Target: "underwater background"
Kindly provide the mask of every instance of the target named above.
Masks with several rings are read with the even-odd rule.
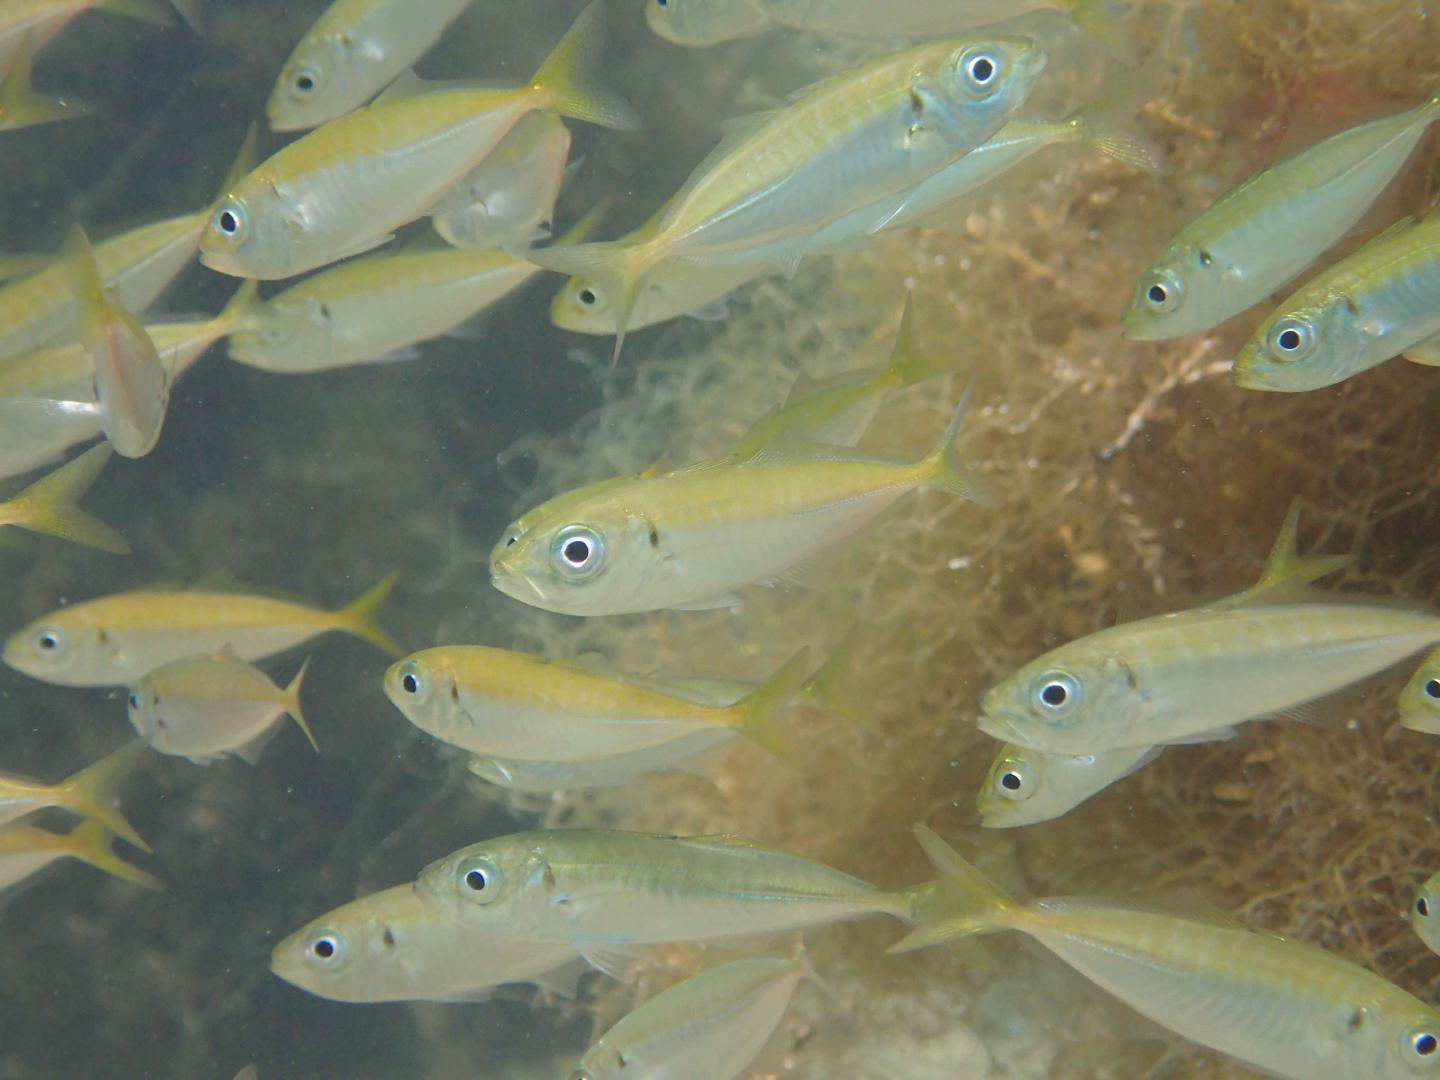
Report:
[[[394,569],[400,582],[382,620],[407,648],[474,642],[564,656],[600,650],[625,669],[760,679],[803,643],[824,654],[857,627],[841,714],[803,718],[804,772],[739,745],[713,783],[683,774],[537,804],[513,804],[406,722],[381,693],[382,654],[346,637],[319,641],[305,700],[323,753],[286,730],[256,767],[155,758],[127,788],[125,811],[157,853],[140,861],[167,886],[151,894],[71,864],[7,902],[0,925],[0,1080],[62,1076],[230,1077],[250,1062],[270,1077],[557,1077],[633,1001],[688,974],[693,955],[662,952],[636,988],[591,980],[576,1003],[510,990],[478,1005],[341,1005],[303,994],[268,972],[275,942],[332,906],[398,882],[456,846],[545,823],[697,833],[736,832],[897,889],[929,876],[911,824],[972,841],[988,869],[1033,894],[1191,890],[1263,928],[1341,953],[1433,1002],[1440,967],[1403,918],[1415,888],[1440,866],[1435,818],[1440,746],[1394,727],[1400,671],[1372,685],[1339,722],[1248,725],[1229,743],[1180,748],[1057,821],[982,834],[973,802],[995,747],[973,724],[982,691],[1043,650],[1113,623],[1241,589],[1254,580],[1291,497],[1303,499],[1306,549],[1359,553],[1341,587],[1432,602],[1440,585],[1440,385],[1433,370],[1397,361],[1315,394],[1248,394],[1231,385],[1226,364],[1263,312],[1174,343],[1125,342],[1118,320],[1134,280],[1176,229],[1243,177],[1320,136],[1420,101],[1440,74],[1438,13],[1416,0],[1180,0],[1136,5],[1155,87],[1136,124],[1168,162],[1149,176],[1077,147],[1055,147],[957,207],[942,227],[906,231],[741,290],[722,321],[683,320],[632,334],[614,371],[609,340],[555,330],[546,310],[562,279],[545,274],[492,311],[478,338],[429,341],[418,361],[286,378],[228,363],[222,345],[177,386],[160,447],[142,462],[116,461],[85,505],[132,541],[130,560],[39,540],[0,549],[3,633],[65,602],[158,581],[238,585],[338,607]],[[922,342],[953,351],[957,374],[892,398],[866,444],[912,457],[931,445],[971,375],[976,398],[961,451],[1007,498],[999,511],[921,492],[859,537],[817,590],[750,590],[742,610],[576,620],[523,607],[489,587],[487,553],[516,512],[583,482],[717,453],[782,398],[798,372],[823,375],[884,360],[907,289]],[[0,136],[0,250],[51,251],[76,220],[98,235],[209,204],[289,50],[326,6],[323,0],[211,0],[204,35],[86,14],[44,51],[36,82],[102,105],[93,118]],[[887,957],[897,928],[881,922],[814,931],[806,945],[840,1002],[803,990],[760,1072],[808,1078],[1250,1076],[1165,1034],[1051,959],[1006,938]],[[784,32],[686,51],[649,33],[640,0],[612,0],[604,75],[644,116],[639,135],[572,128],[584,165],[559,202],[559,227],[613,195],[605,236],[639,224],[720,137],[718,125],[886,47]],[[123,693],[51,687],[0,668],[0,738],[6,771],[54,779],[129,740]],[[418,67],[423,76],[525,78],[582,7],[578,0],[477,0]],[[1063,117],[1105,77],[1105,52],[1059,17],[1019,20],[1053,55],[1027,116]],[[1428,142],[1370,219],[1373,226],[1432,204],[1438,155]],[[196,267],[163,302],[173,312],[218,311],[234,282]],[[300,651],[264,666],[288,680]]]

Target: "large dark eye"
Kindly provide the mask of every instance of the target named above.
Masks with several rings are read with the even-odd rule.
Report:
[[[1142,282],[1141,288],[1145,307],[1156,313],[1168,313],[1177,309],[1182,299],[1183,291],[1178,278],[1168,270],[1156,270]]]
[[[1053,671],[1045,674],[1036,682],[1033,694],[1035,703],[1041,713],[1055,715],[1067,712],[1078,702],[1081,692],[1080,685],[1074,677],[1065,672]]]
[[[1313,330],[1308,320],[1292,317],[1288,317],[1278,321],[1272,329],[1269,338],[1271,355],[1276,359],[1287,361],[1303,358],[1313,350],[1315,339]]]
[[[1403,1038],[1402,1048],[1407,1051],[1415,1063],[1423,1063],[1428,1067],[1440,1064],[1440,1037],[1426,1026],[1409,1030]]]
[[[1418,914],[1422,917],[1428,918],[1430,911],[1430,906],[1426,897],[1422,895],[1417,899],[1415,907]]]
[[[63,645],[63,637],[59,631],[53,630],[43,630],[37,635],[36,642],[41,651],[52,653],[58,651]]]
[[[1427,696],[1433,699],[1440,700],[1440,680],[1434,679],[1429,679],[1424,686],[1424,691]]]
[[[985,97],[992,91],[999,79],[1001,72],[1001,61],[995,53],[988,49],[971,47],[960,52],[956,65],[960,84],[963,90],[973,97]]]
[[[578,294],[578,298],[582,304],[588,307],[594,305],[598,299],[597,293],[591,288],[587,287],[581,289]]]
[[[345,962],[347,951],[344,938],[338,934],[328,931],[321,931],[312,938],[306,952],[323,967],[334,970]]]
[[[1009,761],[996,776],[996,792],[1002,797],[1012,801],[1024,801],[1032,795],[1035,787],[1033,773],[1026,763],[1018,761]]]
[[[477,903],[486,904],[496,899],[501,890],[504,879],[500,870],[493,861],[483,856],[471,856],[462,860],[457,869],[457,877],[462,889],[462,894]]]
[[[230,199],[221,204],[216,210],[213,219],[214,228],[225,237],[231,239],[240,239],[246,229],[247,215],[244,207],[238,200]]]
[[[309,96],[319,87],[319,73],[309,67],[300,67],[294,73],[291,80],[291,84],[297,96],[304,97]]]
[[[599,534],[588,526],[572,525],[560,530],[552,543],[552,562],[563,575],[572,579],[584,578],[594,574],[600,569],[604,558],[604,544]]]

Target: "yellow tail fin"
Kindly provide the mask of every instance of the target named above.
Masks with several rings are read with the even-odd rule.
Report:
[[[1010,917],[1018,907],[997,885],[963,858],[932,830],[922,824],[916,824],[915,835],[940,876],[939,880],[909,891],[916,928],[887,951],[894,953],[906,952],[966,937],[1011,929]]]
[[[547,94],[552,109],[561,115],[622,131],[640,130],[640,121],[629,104],[611,91],[589,80],[600,58],[604,43],[605,11],[603,0],[593,0],[536,72],[531,82],[532,87]]]
[[[34,36],[27,34],[0,86],[0,130],[13,131],[32,126],[90,115],[94,110],[92,106],[78,101],[35,93],[31,84],[33,66]]]
[[[406,651],[378,624],[378,612],[390,594],[398,578],[398,573],[392,572],[361,596],[335,614],[336,627],[369,642],[397,659],[404,655]]]
[[[920,465],[930,485],[980,504],[992,507],[1002,505],[1003,501],[985,482],[961,466],[955,456],[955,446],[969,406],[973,384],[967,387],[949,425],[937,446]]]
[[[913,293],[908,291],[906,297],[887,372],[895,389],[903,389],[954,370],[956,365],[954,357],[949,352],[927,351],[920,346],[914,327],[913,308]]]
[[[119,811],[118,789],[128,778],[134,769],[149,753],[148,744],[143,740],[137,739],[56,785],[56,804],[101,825],[107,830],[148,853],[153,850]]]
[[[111,835],[103,826],[88,820],[66,835],[64,846],[69,854],[109,874],[143,887],[156,890],[163,889],[163,884],[156,878],[115,855],[110,846]]]
[[[312,658],[307,657],[294,677],[284,691],[285,706],[289,714],[299,727],[317,754],[321,752],[312,730],[302,713],[300,699],[300,690]]]
[[[793,764],[799,764],[799,755],[788,735],[780,727],[778,720],[794,699],[802,693],[809,674],[810,652],[809,647],[802,647],[768,681],[730,707],[738,718],[738,728],[749,738],[781,759]]]
[[[112,456],[112,447],[102,443],[55,470],[0,506],[0,524],[8,524],[37,533],[53,536],[115,554],[124,555],[132,552],[128,542],[114,529],[75,505],[88,491]]]

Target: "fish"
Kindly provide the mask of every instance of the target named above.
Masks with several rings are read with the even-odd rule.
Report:
[[[233,186],[217,203],[200,239],[201,261],[212,270],[233,276],[274,280],[289,277],[387,243],[396,228],[422,217],[482,161],[520,119],[538,109],[622,130],[632,130],[638,124],[628,104],[588,80],[588,73],[598,60],[604,32],[604,0],[593,0],[528,84],[512,91],[489,88],[441,89],[381,99],[363,111],[347,114],[287,145]]]
[[[711,779],[709,763],[717,752],[733,743],[739,734],[731,729],[717,728],[673,740],[650,748],[582,761],[565,762],[533,761],[485,755],[472,757],[467,764],[468,771],[483,781],[511,792],[540,795],[552,795],[570,790],[612,788],[626,786],[647,775],[664,772],[681,771]]]
[[[515,651],[477,646],[451,646],[424,650],[396,663],[385,674],[384,689],[391,701],[417,728],[471,753],[554,763],[575,763],[649,750],[717,728],[736,730],[785,757],[790,751],[784,734],[777,730],[777,718],[801,691],[808,675],[809,651],[803,647],[765,684],[728,705],[714,705],[685,696],[682,688],[653,680],[637,680],[604,665],[543,659]]]
[[[627,318],[627,332],[655,325],[686,315],[705,320],[725,318],[728,309],[724,299],[731,293],[774,270],[763,265],[739,264],[706,265],[697,263],[673,262],[658,267],[648,275]],[[618,330],[618,310],[610,292],[598,281],[583,274],[569,278],[552,300],[549,312],[552,323],[559,328],[573,332],[601,336],[615,335]],[[625,243],[635,243],[637,233],[633,232],[620,239]]]
[[[156,878],[115,855],[110,846],[110,834],[97,822],[86,820],[66,834],[56,833],[25,824],[12,824],[0,828],[0,891],[13,888],[62,858],[75,858],[107,873],[145,888],[158,890],[164,887]]]
[[[1124,334],[1132,340],[1164,340],[1206,331],[1252,307],[1295,277],[1352,229],[1404,165],[1421,138],[1440,114],[1439,87],[1416,108],[1349,128],[1276,165],[1255,174],[1225,194],[1178,233],[1156,261],[1140,278],[1123,316]]]
[[[1433,366],[1438,359],[1416,347],[1440,333],[1440,214],[1432,214],[1417,222],[1412,217],[1402,220],[1314,278],[1280,304],[1237,353],[1234,370],[1236,384],[1250,390],[1301,392],[1328,387],[1404,353],[1416,362]]]
[[[218,652],[228,644],[242,660],[254,661],[288,650],[320,634],[335,631],[351,634],[396,657],[404,653],[376,621],[378,611],[397,580],[392,573],[349,605],[337,611],[326,611],[263,596],[156,588],[122,593],[70,604],[35,621],[8,637],[0,657],[15,670],[56,686],[131,686],[147,673],[167,663],[196,655],[198,651]]]
[[[491,583],[507,596],[546,610],[579,616],[735,605],[736,589],[786,578],[803,583],[805,564],[866,525],[908,491],[927,486],[986,505],[997,502],[989,487],[958,464],[953,450],[968,403],[968,390],[938,445],[918,462],[903,462],[795,439],[767,445],[763,452],[738,463],[727,457],[670,472],[604,482],[540,505],[509,526],[491,553]]]
[[[84,343],[74,342],[47,346],[0,359],[0,397],[46,397],[58,400],[94,400],[94,363]],[[188,371],[216,342],[237,330],[257,303],[258,282],[245,281],[222,311],[211,319],[166,323],[146,323],[142,328],[153,344],[172,384]]]
[[[93,401],[76,401],[27,396],[23,397],[0,397],[0,477],[12,477],[27,473],[59,461],[70,447],[100,437],[103,427],[98,405]]]
[[[731,1080],[744,1075],[781,1023],[801,980],[817,977],[802,953],[790,958],[755,957],[738,959],[702,972],[656,995],[617,1022],[587,1051],[568,1080],[619,1080],[623,1077],[644,1077],[650,1080]]]
[[[265,107],[271,130],[288,133],[313,128],[358,109],[409,68],[438,42],[446,29],[469,6],[472,0],[428,0],[420,4],[391,0],[335,0],[309,29],[286,60]]]
[[[1428,654],[1400,694],[1398,705],[1401,725],[1407,729],[1423,733],[1440,735],[1440,649]]]
[[[122,555],[131,554],[130,545],[116,530],[76,505],[98,478],[112,456],[112,449],[104,443],[80,455],[0,504],[0,529],[9,526],[74,542],[113,554]]]
[[[0,85],[0,132],[9,132],[49,123],[82,118],[93,113],[93,106],[69,98],[35,93],[31,84],[34,51],[33,36],[24,38],[20,48],[13,57]]]
[[[1410,921],[1417,934],[1431,951],[1440,956],[1440,873],[1433,875],[1422,885],[1410,910]]]
[[[1112,784],[1147,765],[1159,756],[1162,747],[1129,747],[1096,754],[1073,755],[1055,754],[1006,744],[997,754],[977,797],[977,808],[982,816],[982,826],[989,828],[1014,828],[1059,818]]]
[[[143,313],[194,259],[200,234],[210,216],[208,207],[203,211],[167,218],[134,228],[97,243],[93,251],[106,287],[113,290],[124,310]],[[60,257],[49,260],[43,268],[0,287],[0,359],[49,345],[72,331],[79,314],[79,305],[68,283],[68,264],[63,251]],[[255,132],[252,128],[238,154],[230,174],[246,172],[255,144]]]
[[[922,37],[965,31],[1039,11],[1054,11],[1066,14],[1080,26],[1128,55],[1134,47],[1126,40],[1114,9],[1125,7],[1106,0],[1012,0],[1000,9],[990,0],[897,0],[880,7],[871,0],[647,0],[647,22],[657,34],[680,45],[705,46],[753,34],[774,26],[863,38]]]
[[[686,837],[607,830],[567,829],[513,834],[466,847],[427,866],[416,879],[416,891],[424,900],[465,923],[520,939],[569,942],[603,971],[617,954],[635,946],[669,942],[697,943],[779,933],[881,915],[912,922],[916,905],[933,906],[932,883],[893,893],[809,859],[768,849],[737,836]]]
[[[358,1003],[405,1001],[463,1002],[484,999],[497,985],[531,982],[564,997],[574,997],[578,975],[587,969],[574,946],[562,942],[522,940],[463,925],[423,901],[409,882],[362,897],[332,910],[285,938],[272,951],[270,969],[277,977],[313,995],[335,1001]]]
[[[533,263],[500,250],[475,251],[448,247],[427,247],[383,252],[348,261],[315,274],[246,312],[227,343],[231,360],[275,373],[304,374],[361,364],[406,361],[418,356],[415,345],[456,330],[543,272]],[[558,243],[576,243],[597,225],[604,206],[587,213]]]
[[[300,689],[310,661],[306,660],[288,686],[281,690],[267,675],[240,659],[228,644],[215,654],[194,656],[166,663],[143,676],[130,690],[127,703],[130,723],[143,740],[160,753],[187,758],[197,764],[207,764],[233,754],[254,765],[286,715],[292,718],[318,754],[319,746],[300,708]]]
[[[884,56],[817,83],[783,108],[731,122],[726,138],[696,168],[643,239],[537,250],[529,256],[545,268],[596,280],[615,304],[617,332],[614,356],[618,361],[629,319],[647,279],[656,268],[679,259],[711,263],[766,261],[756,250],[783,251],[777,269],[792,273],[798,261],[781,242],[804,236],[864,206],[879,203],[927,178],[992,136],[1026,100],[1045,64],[1046,54],[1033,40],[1017,37],[972,37],[931,43]],[[891,209],[878,209],[870,231],[882,227]]]
[[[1300,1080],[1329,1080],[1410,1078],[1435,1069],[1440,1053],[1440,1013],[1394,984],[1356,964],[1309,944],[1249,929],[1219,912],[1177,913],[1120,900],[1056,898],[1022,904],[1009,896],[929,829],[919,825],[916,836],[943,877],[945,894],[954,914],[925,922],[889,951],[901,952],[1002,931],[1019,931],[1138,1012],[1180,1036],[1245,1063],[1269,1075]]]
[[[131,313],[124,308],[113,291],[105,286],[98,263],[81,226],[72,229],[67,267],[72,289],[81,307],[81,336],[93,365],[95,393],[105,436],[117,453],[130,458],[146,457],[158,443],[169,402],[171,378],[151,339]]]
[[[150,23],[161,27],[174,24],[174,11],[165,0],[7,0],[0,10],[0,72],[8,69],[28,48],[36,54],[73,19],[88,10],[101,11]]]
[[[91,765],[55,784],[48,784],[12,774],[0,773],[0,825],[6,825],[43,809],[60,808],[97,823],[110,832],[149,854],[152,850],[120,811],[117,791],[149,752],[143,740],[132,740],[124,746]]]
[[[664,39],[679,45],[704,47],[763,32],[771,27],[771,19],[750,0],[646,0],[646,19],[651,30]]]
[[[477,250],[499,249],[519,257],[536,241],[548,235],[543,227],[551,222],[554,206],[566,176],[571,137],[564,122],[552,114],[534,111],[521,119],[481,163],[432,209],[430,217],[435,233],[452,246]]]
[[[1303,715],[1307,706],[1386,669],[1440,641],[1440,616],[1426,610],[1298,589],[1292,599],[1283,587],[1300,585],[1344,566],[1343,560],[1293,561],[1293,544],[1299,507],[1293,507],[1266,570],[1274,584],[1219,603],[1110,627],[1055,649],[1029,664],[984,697],[979,728],[998,739],[1054,753],[1097,754],[1114,749],[1170,744],[1228,735],[1238,723],[1273,715]]]

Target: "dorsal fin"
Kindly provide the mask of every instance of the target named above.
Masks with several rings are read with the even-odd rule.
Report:
[[[1301,505],[1297,498],[1292,502],[1258,581],[1250,588],[1225,601],[1220,606],[1233,606],[1261,602],[1286,602],[1302,599],[1313,593],[1307,586],[1319,579],[1344,569],[1354,560],[1354,554],[1299,556],[1297,547],[1298,527]]]

